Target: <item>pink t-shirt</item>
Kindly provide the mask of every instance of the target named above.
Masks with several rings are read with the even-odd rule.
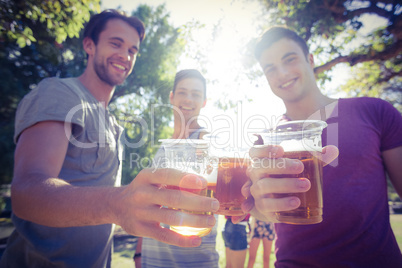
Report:
[[[338,160],[324,168],[323,191],[324,206],[323,211],[323,222],[312,225],[300,225],[276,224],[277,240],[275,245],[277,258],[276,267],[376,267],[402,267],[402,256],[390,225],[385,169],[381,153],[385,151],[402,145],[402,115],[388,103],[380,99],[370,98],[360,98],[340,99],[337,107],[327,121],[328,126],[323,133],[323,145],[333,144],[339,148],[340,153]]]

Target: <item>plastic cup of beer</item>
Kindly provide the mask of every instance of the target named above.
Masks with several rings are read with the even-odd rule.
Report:
[[[188,173],[194,174],[201,177],[206,177],[208,170],[207,168],[209,164],[208,159],[208,143],[202,140],[188,139],[184,139],[180,140],[176,139],[165,139],[159,141],[161,142],[165,152],[165,159],[166,167],[176,169]],[[170,226],[170,229],[185,236],[196,235],[201,237],[210,233],[213,228],[199,228],[180,225],[182,226]],[[203,196],[211,197],[212,194],[208,188],[200,189],[188,189],[177,186],[167,186],[168,189],[173,189],[190,192]],[[211,212],[205,212],[181,210],[186,213],[209,215],[214,214]],[[176,209],[175,207],[170,209]]]
[[[217,214],[231,216],[245,215],[241,208],[241,204],[247,199],[242,195],[241,190],[243,186],[249,179],[245,172],[251,163],[248,152],[251,145],[242,147],[230,145],[224,136],[205,135],[204,139],[210,141],[210,146],[209,150],[211,165],[213,170],[209,175],[208,182],[208,187],[212,192],[213,196],[220,202],[220,208],[214,213]]]
[[[321,136],[323,129],[327,126],[326,122],[318,120],[306,120],[302,121],[290,121],[279,124],[276,128],[261,134],[264,145],[279,145],[283,147],[284,151],[284,158],[298,159],[304,164],[304,171],[299,174],[268,175],[269,177],[276,178],[288,178],[295,177],[306,178],[311,182],[311,187],[306,193],[274,194],[274,197],[279,198],[291,196],[297,196],[301,201],[301,205],[296,209],[289,211],[283,211],[275,213],[277,218],[280,222],[291,224],[313,224],[320,223],[323,219],[323,199],[322,195],[323,167],[321,159],[322,147]]]

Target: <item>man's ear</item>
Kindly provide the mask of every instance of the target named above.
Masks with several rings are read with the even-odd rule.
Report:
[[[174,93],[171,91],[170,90],[169,99],[171,104],[172,104]]]
[[[206,106],[207,100],[206,98],[203,103],[202,108],[204,108]]]
[[[312,68],[316,67],[315,66],[314,62],[314,58],[313,54],[310,53],[308,56],[308,61]]]
[[[93,55],[95,51],[95,45],[92,39],[88,37],[86,37],[85,39],[84,37],[83,43],[83,47],[85,51],[88,55]]]

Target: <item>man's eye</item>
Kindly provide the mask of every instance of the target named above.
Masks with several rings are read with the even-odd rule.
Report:
[[[294,57],[290,57],[292,58],[288,58],[286,61],[286,63],[291,63],[297,59]]]
[[[266,74],[269,74],[274,72],[275,68],[271,67],[272,68],[267,68],[265,71]]]

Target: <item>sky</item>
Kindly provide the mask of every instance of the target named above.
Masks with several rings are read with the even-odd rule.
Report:
[[[155,6],[165,3],[171,19],[170,23],[177,27],[196,20],[207,26],[199,32],[192,32],[198,46],[207,47],[207,73],[204,74],[208,81],[215,81],[207,84],[207,105],[201,110],[200,123],[210,130],[219,126],[227,126],[238,131],[246,127],[265,127],[286,111],[281,100],[272,93],[265,78],[261,77],[252,82],[245,76],[240,52],[251,39],[257,37],[261,34],[256,19],[262,10],[257,1],[244,3],[244,1],[218,0],[189,1],[179,0],[153,0],[141,1],[135,0],[102,0],[101,8],[119,8],[129,13],[137,8],[138,4],[144,4]],[[235,109],[224,111],[217,108],[214,102],[219,99],[225,101],[231,100],[235,105]],[[178,69],[193,68],[199,69],[196,62],[190,58],[181,57]],[[348,72],[341,66],[338,70],[336,82],[345,80],[348,76]],[[214,25],[221,24],[221,29],[212,42],[209,37]],[[337,85],[333,83],[327,85],[329,93]],[[269,119],[262,121],[263,117]]]

